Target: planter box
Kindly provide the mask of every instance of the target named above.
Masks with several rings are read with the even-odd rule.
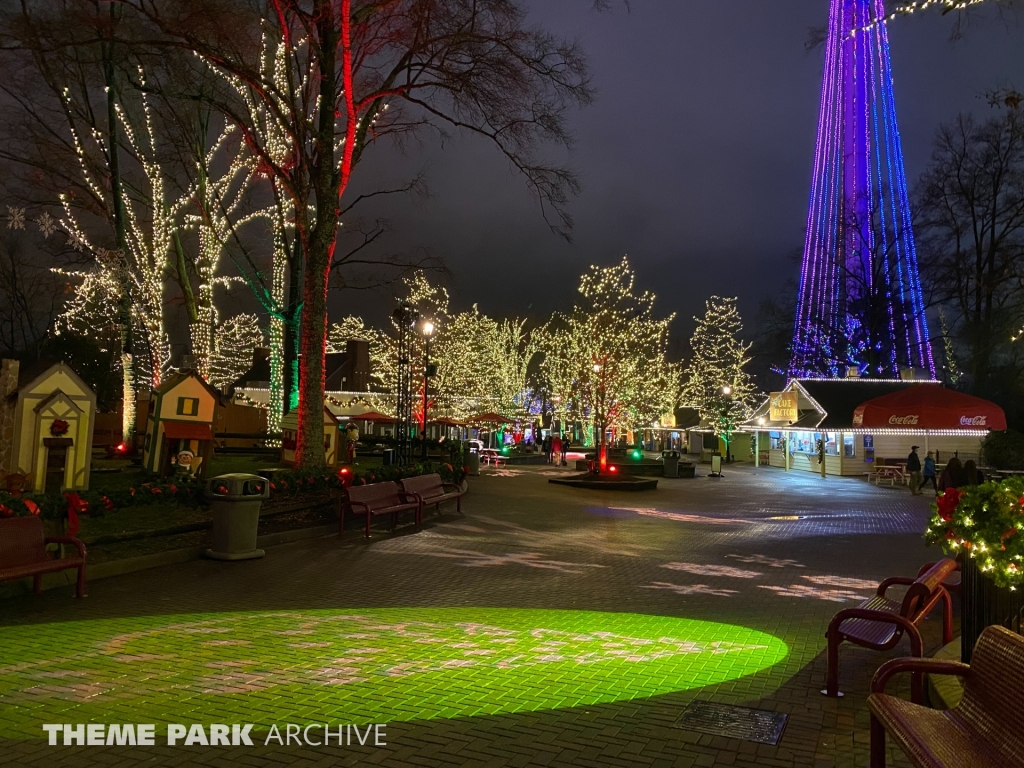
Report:
[[[1024,622],[1024,593],[997,586],[994,582],[979,570],[974,559],[965,555],[962,562],[961,605],[961,660],[969,665],[975,643],[986,626],[999,625],[1019,634],[1024,634],[1022,626]]]

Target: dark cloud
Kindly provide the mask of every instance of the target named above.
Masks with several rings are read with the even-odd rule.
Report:
[[[570,303],[578,274],[591,263],[611,263],[628,252],[639,272],[640,283],[658,294],[661,311],[680,313],[675,332],[685,336],[709,293],[740,295],[743,315],[751,321],[761,298],[783,290],[799,269],[793,258],[802,243],[821,81],[822,51],[805,52],[808,29],[827,22],[827,0],[632,0],[632,12],[593,13],[585,0],[535,0],[530,17],[536,24],[582,41],[591,61],[598,99],[595,105],[569,117],[578,142],[568,161],[580,174],[584,190],[571,206],[576,222],[572,245],[551,234],[522,182],[497,153],[480,140],[460,136],[439,147],[428,135],[401,155],[379,150],[360,170],[363,186],[425,170],[432,194],[428,199],[392,199],[376,211],[393,222],[390,250],[424,248],[443,258],[452,274],[448,284],[457,307],[479,303],[483,311],[496,315],[544,314]],[[925,166],[936,126],[961,111],[985,112],[984,91],[1013,84],[1024,89],[1024,25],[1000,16],[994,7],[974,15],[963,39],[950,41],[951,17],[926,12],[890,24],[898,114],[911,186]],[[332,298],[334,312],[356,311],[376,320],[387,306],[386,296],[348,291]]]

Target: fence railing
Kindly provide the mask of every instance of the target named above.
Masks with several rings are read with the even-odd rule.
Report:
[[[970,663],[974,646],[985,627],[998,624],[1018,634],[1024,634],[1024,591],[1019,589],[1015,591],[998,586],[979,569],[974,558],[965,555],[962,562],[961,603],[961,658],[964,663]]]

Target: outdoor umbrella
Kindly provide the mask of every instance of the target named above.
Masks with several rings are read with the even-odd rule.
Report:
[[[948,389],[936,384],[920,384],[866,401],[854,410],[852,423],[854,427],[930,430],[984,429],[1000,431],[1007,429],[1005,414],[1000,407],[986,400]]]
[[[501,425],[514,423],[514,419],[509,419],[493,412],[484,413],[478,414],[472,417],[471,422]]]
[[[464,426],[463,423],[447,417],[444,417],[432,420],[431,423],[440,425],[445,426],[454,426],[452,427]]]
[[[395,423],[397,418],[373,411],[351,416],[350,419],[353,420],[369,421],[385,423]]]

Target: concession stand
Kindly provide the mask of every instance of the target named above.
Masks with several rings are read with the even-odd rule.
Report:
[[[743,427],[757,434],[756,462],[782,468],[836,475],[872,475],[878,467],[903,462],[916,444],[922,459],[930,449],[940,465],[956,454],[961,460],[980,459],[981,442],[990,431],[1006,430],[1004,411],[992,402],[948,389],[935,381],[850,379],[791,379],[783,391],[771,393]]]

